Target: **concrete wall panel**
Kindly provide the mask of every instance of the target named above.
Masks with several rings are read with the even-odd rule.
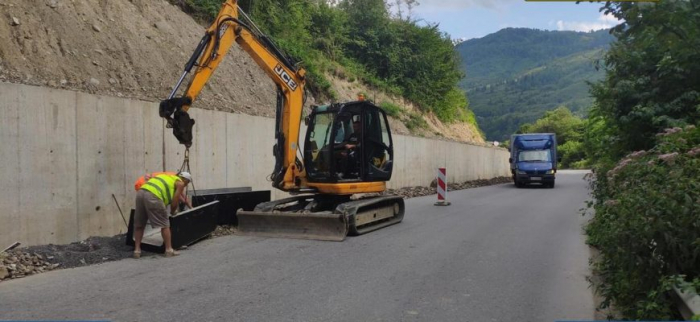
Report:
[[[0,223],[0,236],[3,236],[0,242],[0,247],[5,247],[12,241],[19,240],[22,234],[18,226],[22,219],[21,217],[19,200],[22,192],[20,189],[21,168],[19,159],[21,147],[19,133],[19,116],[20,102],[19,95],[16,95],[17,87],[13,86],[2,86],[0,89],[0,110],[0,173],[3,173],[3,188],[0,194],[0,216],[4,221]]]
[[[77,122],[78,154],[78,223],[80,240],[98,234],[104,231],[118,231],[120,224],[123,228],[123,223],[118,213],[112,212],[114,202],[111,194],[125,202],[126,173],[134,173],[127,170],[126,159],[133,156],[133,152],[127,152],[126,145],[126,139],[132,136],[127,129],[126,123],[134,123],[132,111],[128,106],[128,102],[112,97],[98,96],[77,92]],[[120,112],[114,113],[116,105],[120,107]],[[135,148],[142,148],[143,144],[138,144]]]
[[[36,87],[14,85],[14,94],[18,98],[19,116],[19,150],[20,178],[19,187],[5,187],[19,190],[19,222],[13,222],[20,232],[19,241],[25,244],[64,243],[75,241],[78,236],[78,228],[76,214],[78,202],[77,189],[76,124],[76,93],[50,89],[43,89],[37,92]],[[3,244],[8,244],[12,241],[3,240]]]

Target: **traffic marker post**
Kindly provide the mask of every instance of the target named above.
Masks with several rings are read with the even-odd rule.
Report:
[[[447,190],[446,177],[446,168],[439,168],[437,178],[437,191],[438,201],[433,205],[438,206],[448,206],[452,203],[446,201]]]

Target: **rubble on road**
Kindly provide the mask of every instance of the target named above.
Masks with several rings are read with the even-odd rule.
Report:
[[[60,264],[52,262],[42,255],[37,253],[27,252],[20,250],[10,250],[10,251],[0,253],[0,281],[18,278],[56,269],[60,266]]]
[[[412,198],[436,194],[436,187],[437,183],[434,182],[427,186],[406,187],[398,189],[388,189],[386,193],[388,195],[398,195],[404,198]],[[485,186],[507,183],[513,182],[511,177],[498,177],[491,179],[483,179],[468,181],[461,183],[448,183],[448,191],[461,190]]]
[[[223,236],[231,235],[235,234],[237,230],[234,226],[226,225],[219,225],[213,233],[211,234],[211,238],[213,238]]]

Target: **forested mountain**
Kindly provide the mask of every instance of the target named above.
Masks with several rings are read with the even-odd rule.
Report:
[[[545,112],[564,105],[577,114],[585,114],[585,110],[592,103],[586,82],[599,80],[604,76],[604,72],[595,68],[596,61],[601,59],[609,44],[613,39],[607,30],[592,32],[549,31],[521,28],[507,28],[482,38],[469,40],[457,45],[456,50],[461,56],[466,76],[460,83],[470,100],[470,107],[477,116],[477,121],[489,140],[504,140],[517,131],[522,124],[532,122],[543,116]]]

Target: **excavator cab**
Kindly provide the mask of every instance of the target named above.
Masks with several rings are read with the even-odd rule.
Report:
[[[385,112],[370,102],[366,101],[353,102],[316,107],[306,119],[307,129],[304,147],[304,161],[307,173],[307,180],[312,183],[378,182],[388,181],[391,177],[393,166],[393,147],[391,134]]]

